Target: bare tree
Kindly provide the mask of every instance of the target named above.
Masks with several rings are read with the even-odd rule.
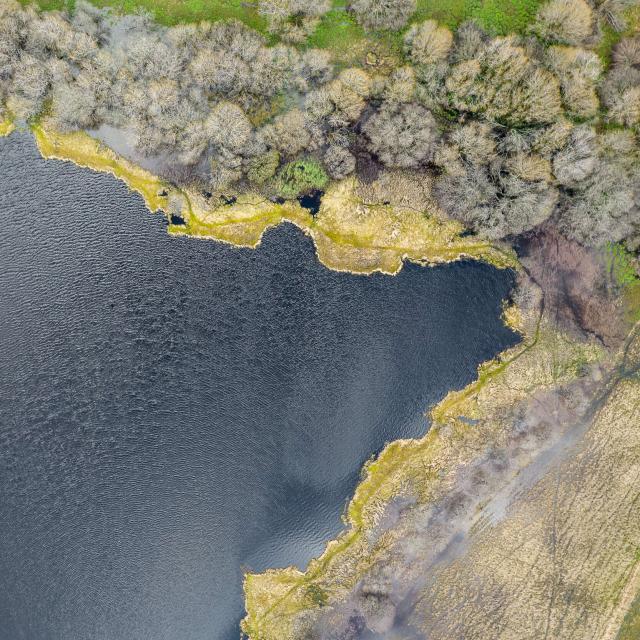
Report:
[[[387,29],[396,30],[402,28],[407,22],[416,9],[416,0],[352,0],[349,6],[351,10],[355,15],[357,20],[365,29],[372,30],[378,30]]]
[[[510,125],[553,123],[562,113],[559,82],[554,75],[529,58],[523,48],[518,45],[513,37],[495,39],[482,47],[477,57],[457,63],[452,68],[445,82],[451,106],[458,110],[484,114],[490,119],[500,121]]]
[[[453,41],[453,36],[450,30],[443,26],[438,26],[437,22],[433,20],[428,20],[422,23],[411,26],[405,35],[404,39],[405,49],[411,61],[415,64],[432,64],[446,58],[451,48]]]
[[[593,12],[589,4],[584,0],[552,0],[542,6],[538,12],[533,28],[536,33],[545,39],[562,43],[577,45],[585,41],[593,33],[594,21]]]
[[[442,175],[436,182],[435,193],[439,203],[445,212],[487,237],[497,239],[522,233],[542,223],[551,216],[557,203],[558,191],[543,180],[526,180],[509,171],[507,166],[499,162],[482,166],[466,165],[464,172],[458,175]]]
[[[546,52],[546,60],[549,67],[555,74],[560,82],[563,103],[567,113],[574,117],[587,118],[596,116],[599,109],[599,101],[597,93],[597,84],[602,73],[602,64],[600,58],[593,52],[574,47],[560,46],[550,46]]]
[[[258,12],[267,18],[269,31],[278,34],[286,41],[297,43],[304,42],[309,35],[316,29],[322,16],[331,8],[331,0],[258,0]]]
[[[430,159],[434,151],[438,136],[436,123],[430,111],[420,105],[411,103],[398,105],[386,103],[364,124],[363,129],[369,141],[369,149],[380,158],[383,163],[390,167],[413,168],[425,163]]]
[[[341,179],[351,174],[355,169],[356,163],[355,158],[348,150],[343,147],[333,145],[328,148],[324,155],[324,163],[330,176],[335,179]]]

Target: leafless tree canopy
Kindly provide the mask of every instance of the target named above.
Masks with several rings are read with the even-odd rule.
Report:
[[[275,195],[282,168],[298,161],[312,161],[334,180],[354,174],[364,157],[379,170],[427,172],[443,212],[492,239],[518,235],[552,218],[566,235],[588,245],[626,239],[632,247],[640,244],[640,38],[623,38],[614,49],[612,63],[606,73],[595,50],[597,21],[603,19],[604,3],[587,4],[586,0],[553,0],[541,6],[531,37],[491,37],[472,22],[461,25],[455,34],[432,20],[411,25],[403,35],[405,58],[397,68],[374,74],[359,66],[336,70],[327,51],[291,45],[305,39],[331,4],[306,0],[260,0],[259,7],[279,43],[269,46],[263,36],[237,21],[161,27],[144,14],[121,16],[80,3],[74,13],[40,12],[10,0],[0,1],[0,117],[24,121],[44,117],[61,131],[114,129],[129,137],[138,155],[162,159],[166,174],[177,181],[194,183],[209,191],[248,188]],[[353,0],[349,7],[367,29],[401,28],[415,10],[415,0],[389,1]]]

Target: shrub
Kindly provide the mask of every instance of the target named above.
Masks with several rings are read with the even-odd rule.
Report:
[[[306,114],[327,132],[346,127],[359,119],[366,105],[365,97],[369,95],[371,82],[369,76],[363,71],[359,69],[344,69],[337,79],[325,85],[318,90],[310,93],[305,98],[305,104]]]
[[[486,123],[474,122],[455,129],[451,135],[451,140],[456,146],[461,157],[473,164],[487,164],[493,161],[496,156],[496,141],[494,133],[490,125]]]
[[[352,0],[350,4],[350,9],[354,13],[359,24],[368,30],[380,30],[384,29],[397,30],[403,27],[407,22],[416,9],[416,0]]]
[[[608,242],[617,242],[627,237],[640,227],[640,152],[636,141],[631,133],[626,131],[604,133],[598,140],[598,153],[596,167],[584,179],[573,186],[571,191],[566,193],[563,199],[558,221],[558,225],[565,235],[588,246],[600,246]]]
[[[306,121],[304,113],[298,109],[294,109],[276,117],[272,123],[262,128],[262,136],[267,145],[286,156],[294,156],[301,152],[309,147],[311,138],[306,126]]]
[[[613,52],[614,63],[601,86],[600,94],[604,103],[608,108],[607,116],[610,121],[629,127],[640,125],[640,37],[622,39]]]
[[[213,144],[219,147],[235,151],[240,151],[244,145],[248,142],[253,130],[252,126],[242,109],[237,105],[231,102],[223,101],[214,106],[210,114],[206,119],[205,126],[207,133]]]
[[[441,60],[445,59],[451,48],[453,40],[453,35],[446,27],[440,26],[433,20],[428,20],[418,25],[414,25],[409,29],[405,35],[404,40],[405,49],[411,61],[415,64],[431,64]]]
[[[323,168],[318,162],[308,159],[301,160],[290,162],[283,166],[278,173],[275,179],[275,187],[279,194],[284,198],[291,199],[315,189],[323,189],[326,185],[328,181],[328,177]]]
[[[538,11],[536,21],[533,26],[533,30],[544,39],[563,43],[576,45],[581,43],[592,34],[594,21],[592,9],[585,0],[551,0]]]
[[[489,39],[485,31],[472,21],[466,21],[459,26],[455,35],[455,43],[451,55],[452,61],[457,62],[474,58],[478,56]]]
[[[95,110],[97,105],[95,93],[88,87],[81,86],[76,83],[59,83],[54,86],[52,94],[52,117],[55,128],[61,131],[68,131],[78,129],[88,129],[96,126]]]
[[[573,125],[567,118],[561,118],[547,126],[539,128],[533,131],[531,137],[531,152],[538,153],[545,157],[549,157],[555,152],[562,148],[566,144],[573,129]]]
[[[332,77],[333,69],[329,52],[317,49],[309,49],[301,54],[293,69],[293,82],[295,87],[300,91],[305,93],[309,91],[313,88],[328,81]]]
[[[636,36],[622,39],[613,50],[612,56],[614,64],[619,67],[640,69],[640,36]]]
[[[50,76],[45,66],[41,64],[39,60],[33,56],[23,54],[20,60],[14,66],[13,79],[7,102],[8,109],[21,119],[27,119],[37,114],[41,109],[49,88]]]
[[[565,146],[554,155],[552,164],[555,177],[562,186],[571,187],[584,180],[594,172],[597,162],[596,131],[591,127],[584,125],[573,129]]]
[[[252,158],[248,161],[247,174],[247,178],[253,183],[259,185],[264,184],[274,176],[278,168],[280,161],[280,156],[277,151],[271,150],[258,155]]]
[[[385,101],[391,103],[402,103],[411,102],[415,96],[416,86],[416,78],[414,68],[410,66],[403,66],[394,70],[386,81],[383,96]]]

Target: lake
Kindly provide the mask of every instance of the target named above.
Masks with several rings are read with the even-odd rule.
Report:
[[[0,637],[13,640],[237,640],[243,608],[242,573],[294,563],[303,568],[341,528],[340,515],[359,478],[363,463],[392,439],[422,435],[428,427],[423,412],[450,390],[472,382],[478,365],[517,341],[500,320],[501,304],[513,283],[513,274],[471,261],[433,268],[409,265],[397,276],[359,276],[329,271],[317,262],[311,241],[290,224],[268,232],[258,250],[240,249],[218,243],[167,236],[164,217],[148,213],[141,199],[112,177],[40,157],[29,135],[18,133],[0,141],[0,206],[4,218],[0,245]]]

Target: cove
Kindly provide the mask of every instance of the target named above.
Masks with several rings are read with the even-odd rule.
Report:
[[[428,427],[423,412],[451,389],[461,388],[475,378],[477,365],[518,341],[500,320],[501,304],[512,284],[512,273],[469,261],[431,268],[408,265],[396,276],[360,276],[330,271],[317,262],[311,241],[290,225],[269,231],[257,251],[167,235],[163,217],[150,215],[139,198],[113,177],[40,158],[29,135],[17,134],[0,141],[0,205],[5,216],[0,244],[0,611],[3,637],[20,640],[236,640],[242,610],[241,573],[294,563],[303,568],[341,528],[340,515],[357,482],[362,464],[390,440],[421,435]]]

